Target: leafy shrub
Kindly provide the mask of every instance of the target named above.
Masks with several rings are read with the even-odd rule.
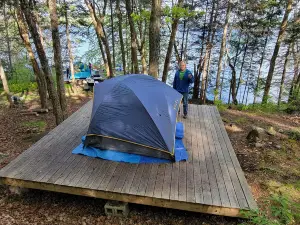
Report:
[[[15,93],[19,93],[25,91],[33,91],[37,90],[37,83],[35,82],[27,82],[23,83],[9,83],[10,92]]]
[[[258,211],[259,210],[251,211],[244,211],[241,213],[244,217],[249,219],[250,220],[246,223],[242,223],[245,224],[270,225],[286,225],[299,224],[300,220],[300,204],[292,201],[286,196],[282,195],[274,194],[269,198],[270,204],[269,210],[270,212],[270,216],[269,214],[268,216],[266,212]]]

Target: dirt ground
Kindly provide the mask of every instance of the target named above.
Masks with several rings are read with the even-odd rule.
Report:
[[[178,225],[185,224],[201,224],[205,225],[212,224],[239,224],[244,221],[239,219],[195,213],[131,204],[128,218],[111,217],[105,216],[103,207],[106,201],[99,199],[35,190],[31,190],[21,196],[11,194],[6,186],[0,186],[0,224],[101,224],[174,224]],[[265,128],[271,126],[275,129],[290,130],[300,125],[300,117],[284,115],[260,115],[231,110],[221,111],[221,113],[225,126],[254,196],[260,207],[264,209],[264,200],[273,192],[279,191],[291,193],[296,200],[299,196],[300,160],[300,147],[299,142],[287,139],[283,140],[270,136],[266,142],[264,148],[256,148],[247,142],[246,137],[253,124]],[[9,109],[1,106],[0,111],[0,169],[12,160],[55,127],[53,113],[41,114],[37,116],[20,116],[22,108],[18,107]],[[68,98],[68,114],[70,115],[90,99],[91,95],[79,94]],[[27,101],[24,107],[31,108],[37,103],[33,101]]]

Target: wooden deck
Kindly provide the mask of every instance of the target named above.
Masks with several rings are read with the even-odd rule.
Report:
[[[60,125],[5,167],[0,170],[0,182],[8,185],[52,191],[141,204],[214,214],[230,216],[239,216],[240,209],[253,209],[257,207],[222,122],[216,107],[189,105],[189,118],[183,121],[185,125],[185,136],[184,141],[189,153],[189,161],[170,164],[134,164],[120,163],[71,154],[72,150],[81,142],[81,137],[86,133],[89,124],[92,102],[90,101]]]

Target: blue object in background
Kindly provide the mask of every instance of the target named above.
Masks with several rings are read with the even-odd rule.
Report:
[[[79,154],[95,158],[101,158],[107,160],[116,161],[116,162],[139,163],[169,163],[173,162],[173,161],[166,159],[162,159],[158,158],[139,155],[115,151],[113,150],[101,150],[90,146],[84,147],[83,143],[80,144],[80,145],[75,148],[72,152],[74,154]],[[176,127],[176,132],[175,147],[174,145],[175,151],[175,162],[187,160],[188,158],[188,154],[186,149],[183,143],[182,138],[176,138],[182,136],[183,138],[183,125],[181,122],[177,122]],[[82,140],[84,143],[85,137],[83,135]]]

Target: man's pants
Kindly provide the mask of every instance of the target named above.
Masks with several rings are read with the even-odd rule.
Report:
[[[183,109],[184,115],[187,115],[188,111],[188,93],[183,93],[179,92],[183,95]]]

